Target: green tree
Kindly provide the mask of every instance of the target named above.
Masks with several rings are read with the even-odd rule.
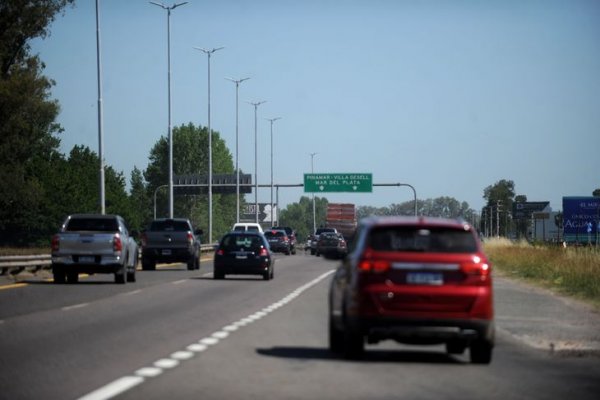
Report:
[[[305,241],[309,235],[313,233],[313,214],[312,197],[302,196],[298,203],[288,204],[286,208],[281,211],[279,217],[279,225],[284,226],[289,226],[295,229],[297,233],[297,237],[299,241]],[[315,221],[317,227],[324,226],[328,200],[324,198],[315,197]]]
[[[501,235],[508,233],[508,213],[512,210],[512,206],[515,196],[515,185],[513,181],[503,179],[485,188],[483,198],[487,201],[486,205],[482,211],[482,215],[486,216],[485,221],[482,220],[482,225],[487,224],[489,234],[495,236],[498,231]]]
[[[462,218],[472,223],[476,222],[476,211],[470,208],[467,202],[462,202],[450,197],[439,197],[434,199],[417,200],[417,211],[418,215],[449,218]],[[359,206],[357,209],[357,215],[359,219],[372,215],[380,215],[414,216],[414,201],[408,201],[398,204],[392,204],[387,207],[382,207],[378,208],[369,206]]]
[[[131,188],[129,198],[129,204],[131,211],[131,219],[128,221],[130,228],[140,231],[147,226],[153,217],[153,203],[151,198],[148,193],[147,185],[144,179],[142,172],[135,166],[131,174]]]
[[[47,202],[46,182],[41,179],[49,179],[48,174],[56,172],[54,162],[61,162],[58,152],[59,141],[56,136],[62,129],[55,121],[59,111],[58,103],[50,99],[50,90],[54,82],[41,74],[45,66],[36,55],[30,55],[29,41],[35,38],[43,38],[49,35],[48,27],[58,13],[74,0],[5,0],[0,3],[0,166],[0,244],[23,245],[35,240],[39,233],[47,229],[48,217],[52,212],[45,209]]]
[[[62,203],[68,213],[96,213],[100,212],[98,201],[98,172],[99,158],[97,154],[86,146],[76,145],[71,151],[67,160],[65,172],[66,177],[63,189],[63,199]],[[106,214],[118,214],[124,217],[128,224],[131,219],[131,210],[125,186],[125,179],[122,173],[118,173],[110,166],[105,166]]]
[[[206,127],[197,127],[191,123],[173,128],[173,175],[207,175],[208,169],[208,131]],[[168,217],[168,211],[168,144],[167,137],[161,137],[151,150],[148,166],[143,175],[148,183],[148,193],[153,198],[156,190],[157,196],[157,217]],[[200,228],[207,232],[208,226],[208,197],[204,188],[203,193],[187,191],[174,190],[174,216],[189,218],[196,228]],[[235,221],[236,215],[235,211],[236,200],[234,195],[224,194],[217,194],[213,192],[213,239],[219,237],[228,231]],[[234,166],[231,154],[224,141],[216,131],[212,131],[213,169],[213,174],[234,174]]]

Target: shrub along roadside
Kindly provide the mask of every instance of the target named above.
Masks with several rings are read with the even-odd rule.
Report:
[[[525,242],[513,243],[507,240],[499,239],[493,239],[485,243],[485,250],[494,268],[510,277],[520,278],[541,286],[572,296],[590,303],[600,309],[600,249],[584,247],[572,248],[537,246],[532,246]]]

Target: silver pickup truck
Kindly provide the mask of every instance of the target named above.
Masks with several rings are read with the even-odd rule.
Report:
[[[204,232],[200,229],[194,230],[190,221],[184,218],[174,218],[172,219],[163,218],[153,220],[147,229],[141,234],[142,252],[142,270],[154,270],[156,267],[156,263],[174,263],[178,262],[187,263],[187,270],[196,270],[200,268],[200,236]]]
[[[61,227],[59,232],[52,237],[52,270],[55,283],[74,283],[78,282],[78,273],[109,273],[114,274],[115,283],[135,282],[136,278],[135,272],[138,260],[138,247],[136,241],[130,234],[123,218],[117,215],[83,214],[75,214],[67,217]]]

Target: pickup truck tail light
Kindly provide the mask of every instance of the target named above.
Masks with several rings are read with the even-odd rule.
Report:
[[[147,245],[147,235],[144,233],[143,233],[140,238],[141,240],[141,245],[144,247],[148,246]]]
[[[53,252],[55,252],[59,251],[60,245],[60,236],[57,234],[53,236],[51,242],[51,248]]]
[[[191,246],[192,246],[194,242],[194,238],[191,232],[188,232],[187,235],[188,244]]]
[[[113,237],[113,251],[116,252],[120,252],[123,250],[122,241],[120,235],[116,234]]]

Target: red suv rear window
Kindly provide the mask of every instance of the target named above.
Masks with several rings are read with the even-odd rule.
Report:
[[[399,226],[393,226],[391,227],[381,227],[373,229],[369,235],[368,244],[371,249],[378,251],[397,251],[420,252],[451,253],[470,253],[478,251],[477,244],[472,232],[454,228],[446,227]]]

